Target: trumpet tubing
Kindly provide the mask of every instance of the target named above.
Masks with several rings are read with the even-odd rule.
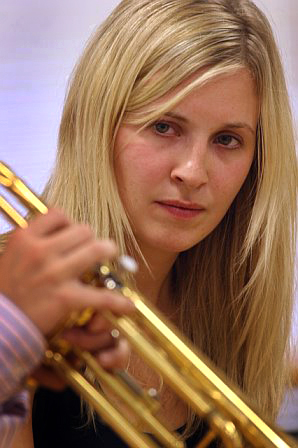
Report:
[[[208,423],[210,430],[197,446],[199,448],[207,447],[216,437],[221,438],[224,445],[229,448],[235,448],[247,446],[270,448],[288,448],[297,446],[295,442],[264,421],[247,403],[241,392],[229,384],[204,355],[198,352],[186,338],[151,305],[143,296],[123,283],[108,265],[103,264],[95,267],[93,271],[88,272],[84,279],[95,286],[103,286],[111,290],[116,290],[134,302],[136,311],[133,317],[117,317],[108,311],[104,313],[105,318],[127,338],[134,349],[163,379],[175,392],[197,415]],[[53,367],[78,394],[82,396],[105,421],[133,448],[183,447],[184,444],[179,435],[169,432],[155,416],[159,408],[158,402],[152,390],[148,392],[143,390],[126,372],[109,373],[103,370],[89,353],[72,346],[60,338],[59,331],[49,340],[49,348],[45,355],[45,363]],[[82,365],[86,366],[100,382],[114,391],[136,416],[136,420],[150,428],[153,438],[138,431],[138,426],[125,419],[122,413],[110,404],[104,394],[93,386],[89,379],[73,367],[69,360],[70,355],[75,356]],[[7,166],[0,162],[0,184],[7,188],[29,209],[35,213],[47,213],[47,207]],[[0,195],[0,208],[15,225],[26,228],[28,222]],[[92,310],[88,309],[80,315],[70,316],[67,326],[84,325],[92,314]]]

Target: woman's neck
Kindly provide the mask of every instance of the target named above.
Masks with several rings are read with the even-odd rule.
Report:
[[[139,267],[138,271],[135,276],[137,288],[148,300],[162,310],[170,304],[169,290],[170,282],[171,269],[175,261],[177,255],[170,253],[162,253],[155,251],[151,251],[142,249],[142,252],[146,261],[146,263],[139,257],[138,261]]]

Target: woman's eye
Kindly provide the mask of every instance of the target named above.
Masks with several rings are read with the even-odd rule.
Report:
[[[240,140],[233,136],[228,134],[221,134],[215,138],[215,143],[232,149],[237,147],[241,144]]]
[[[159,134],[174,135],[175,133],[175,132],[172,126],[169,124],[165,122],[155,122],[153,126],[155,131]]]

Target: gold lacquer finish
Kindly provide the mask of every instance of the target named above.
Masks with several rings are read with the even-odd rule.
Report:
[[[164,381],[194,410],[197,415],[208,423],[210,430],[196,447],[207,447],[216,438],[220,438],[224,446],[234,448],[251,446],[267,448],[271,447],[288,448],[298,446],[295,442],[279,432],[259,417],[247,404],[241,392],[230,385],[209,361],[188,342],[185,337],[138,293],[125,285],[107,265],[96,266],[93,272],[87,273],[84,279],[95,286],[104,286],[109,289],[116,289],[135,303],[136,311],[133,317],[116,317],[108,311],[104,316],[127,338],[134,349],[151,367],[162,375]],[[44,363],[53,367],[76,392],[83,397],[108,424],[133,448],[184,447],[183,443],[177,434],[168,431],[155,416],[159,408],[159,404],[152,391],[147,392],[140,388],[126,372],[109,373],[103,370],[89,353],[72,346],[60,338],[58,332],[50,340]],[[0,162],[0,183],[15,195],[34,213],[47,213],[47,208],[7,166]],[[81,365],[87,366],[100,383],[110,388],[136,417],[136,426],[128,421],[119,410],[112,406],[103,393],[94,387],[91,381],[70,363],[70,356],[79,360]],[[0,195],[0,208],[12,223],[23,228],[27,225],[26,220],[6,201]],[[72,315],[66,323],[67,326],[84,325],[92,314],[92,310],[88,309],[80,315]],[[145,425],[152,434],[152,438],[138,430],[138,425]]]

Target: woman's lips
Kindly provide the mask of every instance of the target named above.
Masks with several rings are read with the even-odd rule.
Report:
[[[164,210],[174,216],[178,218],[186,219],[190,219],[196,217],[201,214],[204,210],[204,208],[199,206],[200,205],[189,203],[182,203],[175,201],[157,201],[156,203]]]

